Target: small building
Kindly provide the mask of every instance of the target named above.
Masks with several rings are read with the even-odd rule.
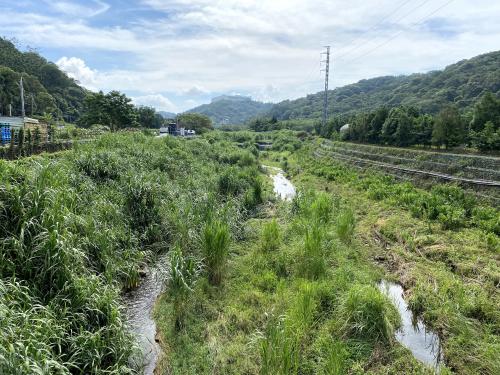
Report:
[[[350,125],[351,124],[347,124],[343,125],[340,129],[340,133],[345,133],[349,131]]]
[[[29,130],[33,133],[37,127],[40,132],[41,138],[44,142],[47,138],[47,125],[39,122],[39,120],[27,117],[14,117],[0,116],[0,144],[10,143],[11,139],[11,135],[12,129],[17,134],[22,128],[25,132]]]

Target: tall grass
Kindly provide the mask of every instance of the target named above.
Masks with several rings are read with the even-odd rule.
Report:
[[[306,229],[301,257],[299,265],[299,273],[304,277],[315,280],[323,276],[326,271],[326,263],[324,258],[323,243],[323,229],[318,226],[314,226],[314,227]]]
[[[354,213],[351,208],[345,208],[339,215],[337,219],[336,233],[340,240],[346,243],[350,243],[353,237],[355,228],[355,218]]]
[[[394,332],[400,323],[400,318],[397,311],[389,299],[385,296],[376,288],[370,285],[353,285],[342,299],[338,310],[339,318],[339,322],[342,322],[342,331],[347,335],[366,340],[388,344],[393,343]]]
[[[193,291],[193,288],[196,282],[201,269],[200,264],[192,257],[186,257],[178,244],[171,250],[170,257],[170,271],[167,280],[167,289],[168,295],[172,302],[174,317],[174,329],[179,330],[182,328],[189,298]]]
[[[279,229],[279,225],[274,218],[273,220],[265,224],[262,233],[262,250],[266,252],[271,252],[275,251],[279,248],[281,240],[281,234]]]
[[[204,259],[209,281],[213,285],[219,285],[222,280],[226,263],[230,241],[230,235],[228,225],[217,220],[213,220],[206,224],[203,233],[203,245]]]
[[[212,146],[202,140],[187,142],[171,139],[156,140],[141,134],[103,135],[89,144],[82,144],[68,152],[10,162],[0,161],[0,374],[52,373],[57,374],[123,374],[134,373],[128,359],[134,351],[134,338],[129,335],[119,303],[121,290],[139,285],[139,271],[154,251],[166,248],[167,241],[179,240],[189,250],[195,250],[195,244],[203,243],[211,282],[220,283],[227,255],[230,232],[242,226],[243,209],[243,194],[253,187],[260,194],[255,184],[255,165],[248,165],[255,159],[245,156],[237,172],[235,195],[230,196],[214,210],[228,225],[212,221],[201,234],[199,230],[207,219],[206,208],[215,206],[208,197],[217,195],[219,177],[232,167],[218,163],[217,145]],[[172,255],[170,287],[176,326],[180,326],[199,268],[194,260],[174,249]]]
[[[263,375],[283,375],[296,374],[299,366],[299,355],[300,345],[298,337],[284,316],[277,317],[273,315],[268,315],[264,330],[260,333],[259,342],[259,349],[261,361],[261,366],[260,373]]]

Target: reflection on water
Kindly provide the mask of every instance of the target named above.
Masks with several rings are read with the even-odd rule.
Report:
[[[296,191],[294,186],[289,179],[286,178],[282,169],[266,166],[264,167],[270,169],[278,173],[271,175],[273,180],[274,190],[275,194],[279,197],[284,200],[291,200],[296,195]]]
[[[142,364],[145,375],[152,375],[154,371],[160,352],[160,348],[155,339],[156,331],[156,326],[152,315],[155,302],[159,295],[162,291],[165,279],[167,275],[166,267],[168,256],[165,254],[158,259],[154,265],[149,268],[148,273],[141,281],[140,285],[135,289],[129,292],[124,295],[124,301],[126,308],[126,314],[127,322],[132,332],[136,336],[143,353]]]
[[[396,338],[400,343],[411,351],[416,359],[435,369],[437,372],[439,369],[439,364],[442,360],[440,343],[438,335],[432,331],[428,329],[420,318],[414,316],[403,297],[403,288],[397,284],[382,280],[379,285],[380,290],[388,296],[393,302],[397,308],[400,314],[402,323],[401,329],[396,332]]]

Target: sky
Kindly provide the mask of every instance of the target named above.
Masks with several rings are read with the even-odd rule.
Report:
[[[264,102],[273,102],[300,97],[323,90],[325,74],[320,71],[323,47],[331,44],[330,89],[377,76],[408,74],[439,69],[463,59],[500,49],[500,0],[274,0],[260,1],[238,0],[73,0],[0,0],[0,36],[16,39],[21,49],[33,48],[89,89],[108,91],[115,89],[127,93],[137,105],[149,105],[163,111],[180,112],[204,103],[221,94],[244,95]]]

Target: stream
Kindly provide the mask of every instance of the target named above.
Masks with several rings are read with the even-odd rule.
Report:
[[[167,271],[168,253],[162,255],[153,263],[148,267],[146,276],[141,279],[140,284],[137,288],[125,293],[123,297],[125,306],[127,323],[131,332],[137,337],[137,341],[143,355],[139,363],[133,363],[140,368],[144,368],[144,375],[153,375],[160,353],[160,347],[158,343],[155,339],[156,333],[156,325],[153,316],[153,309],[157,298],[163,290],[163,286],[168,273]]]
[[[440,342],[438,335],[434,332],[426,327],[423,321],[412,313],[403,297],[404,290],[401,285],[383,280],[379,283],[379,289],[390,298],[398,310],[401,317],[402,324],[400,329],[396,333],[395,337],[398,342],[410,350],[416,359],[439,372],[439,368],[442,357]]]
[[[262,166],[267,169],[276,172],[270,175],[273,181],[274,188],[273,190],[276,195],[280,198],[284,200],[291,200],[296,194],[296,190],[294,186],[289,179],[286,178],[282,169],[275,167],[266,166]]]
[[[149,267],[146,275],[137,288],[124,294],[123,298],[125,303],[127,323],[132,333],[136,336],[143,355],[142,363],[137,364],[143,368],[145,375],[153,375],[160,353],[160,347],[155,339],[156,333],[156,326],[153,316],[153,309],[156,300],[163,290],[164,282],[168,274],[167,268],[168,254],[164,254]],[[403,297],[403,288],[398,284],[382,280],[378,288],[392,300],[399,312],[402,322],[402,327],[397,331],[395,336],[398,342],[410,350],[416,359],[439,371],[439,365],[442,359],[439,337],[432,331],[427,328],[421,319],[414,316]],[[296,193],[296,189],[290,180],[286,178],[283,170],[275,167],[262,166],[273,172],[269,175],[273,179],[274,193],[283,200],[292,200]]]

